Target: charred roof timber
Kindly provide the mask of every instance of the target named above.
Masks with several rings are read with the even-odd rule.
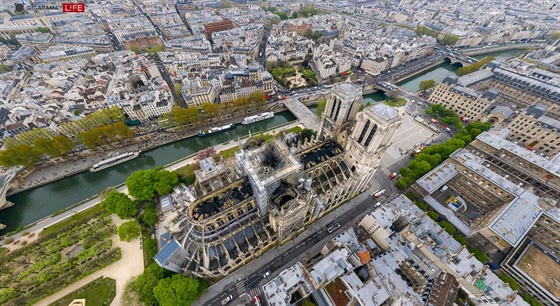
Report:
[[[192,215],[195,220],[202,220],[212,216],[219,213],[228,208],[249,198],[253,196],[253,193],[250,185],[247,181],[246,183],[236,188],[228,190],[227,191],[212,197],[203,201],[194,208]]]
[[[306,170],[322,162],[327,160],[332,157],[341,153],[342,153],[342,148],[340,144],[334,141],[329,141],[314,149],[301,155],[300,160],[304,165]]]
[[[280,168],[284,165],[284,161],[282,157],[276,148],[272,143],[268,143],[262,153],[262,166],[267,167],[272,169],[276,169]]]

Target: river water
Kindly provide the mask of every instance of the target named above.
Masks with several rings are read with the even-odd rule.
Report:
[[[202,149],[248,135],[250,129],[254,133],[297,120],[288,110],[277,114],[273,119],[260,122],[247,126],[239,125],[234,129],[204,138],[192,137],[156,148],[142,153],[139,158],[126,162],[99,172],[92,173],[88,171],[71,176],[40,187],[19,193],[8,197],[8,201],[15,203],[13,207],[0,211],[0,223],[7,225],[6,229],[0,231],[0,235],[13,230],[20,226],[28,225],[94,195],[111,186],[122,184],[130,174],[137,170],[149,169],[168,164],[195,153]],[[444,63],[398,83],[401,88],[413,92],[418,90],[418,85],[422,80],[433,79],[438,82],[458,69],[458,66],[452,66],[448,63]],[[501,52],[475,56],[475,58],[482,58],[486,56],[494,56],[498,61],[521,54],[523,50],[510,50]],[[378,92],[364,96],[364,104],[384,100],[385,96],[383,92]],[[311,110],[315,110],[317,106],[311,106]]]
[[[100,192],[108,187],[118,185],[124,182],[129,175],[138,170],[149,169],[169,164],[182,158],[188,156],[208,147],[229,141],[234,141],[249,134],[249,129],[253,133],[267,130],[296,120],[295,116],[288,111],[278,112],[274,118],[249,125],[239,125],[234,129],[202,138],[196,136],[185,139],[144,152],[138,158],[95,173],[87,171],[56,181],[46,185],[25,191],[8,197],[8,201],[15,203],[13,207],[0,211],[0,223],[7,225],[6,229],[0,231],[0,235],[13,230],[20,226],[25,226],[81,201]]]
[[[432,79],[436,81],[436,84],[442,80],[447,76],[454,75],[456,70],[462,66],[456,65],[450,65],[450,63],[446,62],[432,68],[418,75],[408,78],[397,83],[401,88],[407,91],[411,92],[415,92],[419,90],[419,83],[423,80],[427,80]],[[487,56],[492,56],[496,58],[496,60],[501,61],[513,57],[515,57],[523,53],[523,50],[508,50],[504,51],[491,53],[478,55],[472,57],[477,59],[481,59]]]

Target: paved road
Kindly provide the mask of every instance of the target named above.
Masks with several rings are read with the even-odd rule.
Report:
[[[303,233],[285,245],[274,248],[241,268],[236,272],[211,286],[205,294],[192,304],[195,305],[221,305],[221,301],[229,295],[238,297],[245,292],[253,292],[284,269],[298,261],[305,261],[317,256],[324,244],[346,229],[354,224],[354,220],[358,220],[373,209],[374,200],[370,196],[372,190],[377,187],[373,187],[313,224]],[[332,222],[336,222],[343,226],[334,232],[329,234],[326,229]],[[265,279],[263,275],[267,271],[272,273]]]

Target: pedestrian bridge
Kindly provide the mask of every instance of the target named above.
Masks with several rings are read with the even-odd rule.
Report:
[[[7,193],[11,186],[11,180],[15,177],[17,173],[23,169],[24,168],[20,168],[15,170],[11,170],[5,173],[0,174],[0,210],[13,206],[12,202],[7,201],[6,196]],[[6,228],[5,227],[5,225],[1,224],[0,225],[0,229]]]
[[[284,105],[292,114],[294,114],[305,127],[313,130],[318,131],[320,127],[320,121],[317,115],[311,110],[301,102],[297,99],[292,98],[288,98],[282,101]]]

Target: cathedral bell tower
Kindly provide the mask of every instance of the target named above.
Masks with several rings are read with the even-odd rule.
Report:
[[[326,106],[321,119],[321,124],[318,136],[321,140],[328,138],[334,138],[344,147],[349,133],[349,129],[354,121],[357,113],[362,105],[362,88],[348,82],[341,83],[335,84],[328,96]]]
[[[358,190],[361,190],[371,179],[383,155],[390,144],[391,139],[402,122],[397,110],[383,103],[376,103],[356,115],[356,122],[353,131],[349,138],[344,158],[348,166],[354,171],[358,171],[362,173],[361,177],[363,178],[359,185]]]

